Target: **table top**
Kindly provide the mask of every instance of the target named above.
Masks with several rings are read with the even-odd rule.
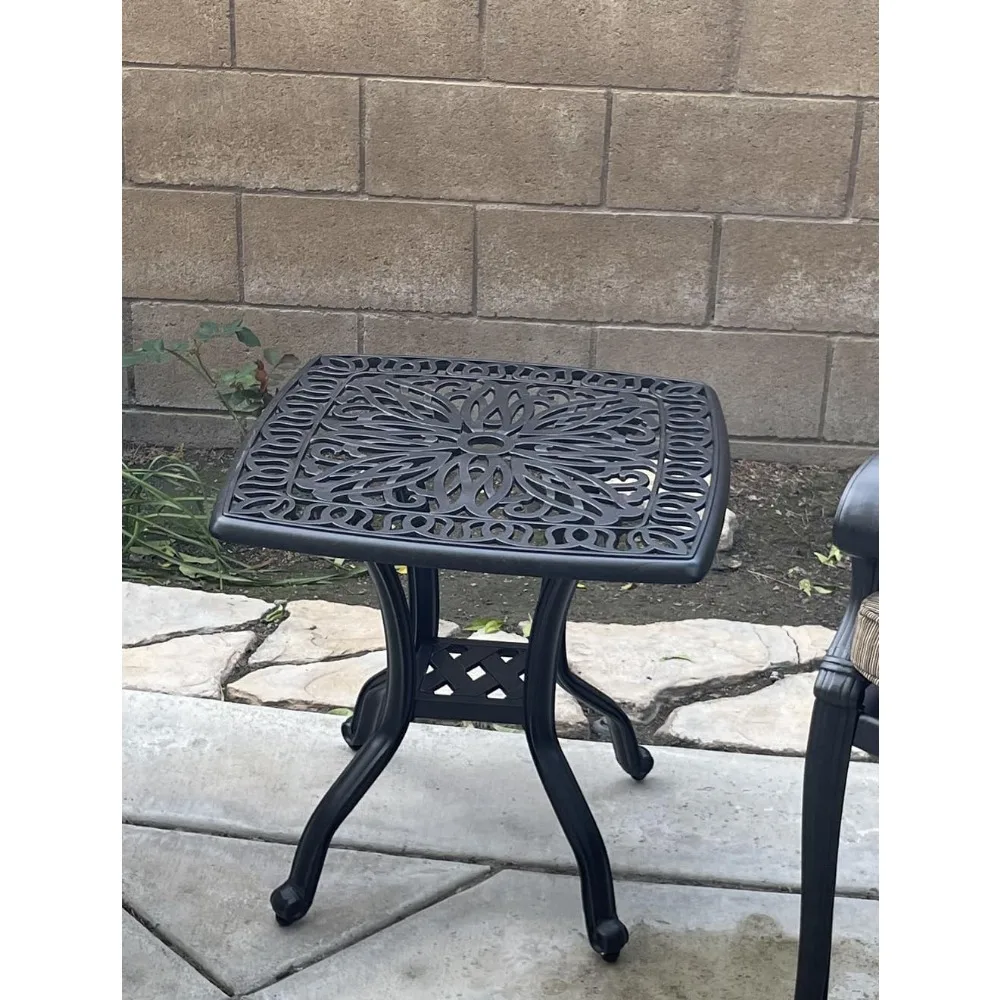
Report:
[[[261,417],[232,470],[212,517],[212,532],[221,539],[251,545],[395,564],[554,577],[672,583],[694,583],[708,572],[721,532],[729,486],[728,438],[719,401],[711,387],[692,381],[542,365],[434,358],[323,355],[309,362],[286,384]]]

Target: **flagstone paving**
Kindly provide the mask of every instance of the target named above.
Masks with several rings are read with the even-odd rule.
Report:
[[[617,963],[609,966],[592,953],[579,926],[579,888],[574,877],[506,870],[352,948],[255,994],[262,1000],[328,1000],[338,989],[355,1000],[380,1000],[390,997],[424,1000],[599,998],[606,1000],[772,1000],[792,996],[797,952],[797,897],[766,893],[626,882],[617,884],[618,909],[630,922],[631,938]],[[877,996],[877,904],[858,900],[838,899],[830,1000],[860,1000]]]
[[[225,989],[235,993],[248,992],[332,953],[435,902],[490,872],[485,866],[357,852],[331,851],[324,870],[324,884],[333,889],[294,934],[278,926],[274,919],[261,920],[270,891],[286,878],[294,849],[287,845],[127,826],[123,830],[123,899],[146,924],[187,953]]]
[[[821,626],[775,626],[707,619],[637,625],[568,622],[567,653],[572,670],[620,702],[646,743],[802,755],[812,707],[811,682],[803,676],[813,673],[834,633]],[[379,612],[374,608],[314,600],[292,601],[283,607],[237,596],[123,583],[124,624],[123,687],[307,711],[349,714],[364,681],[385,666],[384,639]],[[564,737],[608,739],[602,723],[561,690],[557,694],[557,729]],[[521,634],[479,631],[471,635],[503,642],[526,641]],[[462,631],[456,622],[441,621],[441,635],[450,636]]]
[[[572,668],[623,701],[656,759],[642,784],[621,773],[598,725],[566,695],[559,718],[562,732],[590,738],[564,740],[563,747],[604,835],[616,878],[618,909],[632,936],[617,965],[604,964],[585,940],[574,860],[542,790],[521,732],[414,723],[396,756],[337,833],[311,913],[293,927],[279,928],[267,903],[270,890],[285,878],[297,836],[316,802],[352,757],[338,730],[360,684],[384,663],[384,646],[368,608],[269,605],[230,596],[126,584],[123,643],[123,773],[123,997],[127,1000],[395,998],[402,1000],[761,1000],[790,995],[796,958],[802,761],[815,665],[829,639],[829,630],[704,621],[617,626],[570,623],[569,652]],[[878,764],[856,760],[850,769],[842,830],[830,1000],[874,1000],[878,995]],[[285,626],[285,639],[266,645]]]

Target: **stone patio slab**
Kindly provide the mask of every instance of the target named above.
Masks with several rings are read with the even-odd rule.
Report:
[[[286,609],[289,615],[261,645],[255,652],[250,662],[255,666],[292,663],[306,663],[363,653],[384,647],[384,635],[380,611],[374,608],[316,600],[296,600],[288,603]]]
[[[571,669],[615,699],[636,722],[649,721],[663,696],[701,688],[708,692],[754,678],[801,668],[800,644],[785,627],[710,619],[696,619],[638,625],[567,622],[567,654]],[[811,632],[801,635],[801,646],[811,656],[819,633]]]
[[[123,977],[122,1000],[218,1000],[222,1000],[226,995],[198,973],[194,968],[167,947],[128,913],[122,912],[122,971]]]
[[[281,664],[303,664],[356,655],[385,648],[385,640],[381,614],[378,609],[360,605],[351,605],[319,600],[297,600],[287,603],[288,616],[252,655],[251,664],[260,667]],[[450,636],[460,628],[455,622],[440,621],[439,635]]]
[[[656,735],[682,740],[701,748],[747,750],[759,748],[787,754],[804,754],[814,698],[815,672],[787,677],[750,694],[695,703],[676,708]]]
[[[221,699],[223,685],[255,637],[253,632],[241,631],[179,637],[152,644],[122,649],[122,683],[125,688],[206,698]]]
[[[340,953],[253,995],[254,1000],[327,1000],[338,995],[357,1000],[584,1000],[774,1000],[792,995],[797,953],[798,897],[783,894],[622,882],[617,885],[618,912],[630,930],[630,940],[616,965],[606,964],[590,950],[583,931],[578,880],[558,875],[505,871]],[[874,1000],[878,995],[878,904],[869,900],[837,900],[829,1000]]]
[[[264,601],[239,595],[222,594],[175,587],[166,587],[122,582],[122,644],[127,645],[158,640],[181,633],[203,632],[249,624],[258,620],[273,606]]]
[[[766,751],[782,754],[805,755],[817,674],[812,672],[781,678],[768,686],[749,694],[728,698],[718,698],[679,707],[672,712],[657,733],[657,737],[678,741],[696,748],[742,752]],[[853,759],[864,760],[871,758],[856,747],[852,752]]]
[[[123,895],[128,905],[162,935],[230,991],[243,993],[260,988],[444,897],[489,871],[486,867],[362,852],[330,851],[320,888],[322,900],[294,929],[278,927],[268,902],[270,892],[286,878],[295,849],[286,845],[125,826],[123,830]]]
[[[246,704],[261,705],[299,710],[328,711],[334,708],[355,708],[358,694],[365,681],[386,667],[386,654],[383,649],[359,656],[315,663],[281,664],[255,670],[227,687],[229,700]],[[557,730],[563,736],[584,737],[588,730],[587,719],[576,700],[561,689],[557,689],[555,711]],[[479,632],[469,638],[486,639],[500,643],[508,642],[527,643],[523,636],[501,632],[490,634]],[[455,624],[442,622],[442,627]]]
[[[255,670],[228,686],[227,693],[230,700],[247,704],[303,710],[322,711],[334,708],[354,708],[359,690],[367,679],[386,667],[386,655],[384,651],[375,651],[358,656],[314,663],[280,664]]]
[[[126,821],[295,842],[314,805],[353,756],[340,737],[338,717],[136,692],[123,692],[124,814]],[[642,784],[632,781],[616,765],[610,745],[570,740],[563,747],[603,832],[615,870],[620,874],[746,887],[798,888],[802,759],[651,746],[657,766]],[[572,870],[572,855],[537,778],[522,734],[414,724],[392,762],[342,827],[334,843],[390,852]],[[873,894],[877,891],[878,831],[878,765],[854,763],[849,774],[837,884],[842,892]]]
[[[826,653],[832,641],[835,634],[834,630],[821,625],[809,624],[798,626],[783,626],[785,630],[795,643],[798,651],[799,665],[804,667],[818,664]]]

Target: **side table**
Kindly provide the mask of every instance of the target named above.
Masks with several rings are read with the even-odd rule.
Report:
[[[264,412],[234,466],[212,516],[211,531],[223,541],[366,561],[382,606],[388,667],[365,684],[342,733],[357,753],[320,802],[303,830],[287,881],[270,898],[278,923],[289,924],[304,916],[312,904],[332,836],[392,758],[413,718],[522,724],[534,763],[578,864],[587,933],[593,949],[613,962],[629,937],[617,915],[610,864],[601,834],[557,740],[553,716],[556,682],[607,720],[617,762],[636,781],[645,777],[654,762],[615,701],[570,672],[565,650],[565,621],[578,579],[684,584],[700,581],[710,567],[722,528],[729,487],[728,437],[719,401],[711,387],[695,382],[552,366],[421,357],[321,356],[304,365]],[[439,568],[542,577],[529,643],[525,646],[437,636]],[[394,565],[408,566],[406,592]]]

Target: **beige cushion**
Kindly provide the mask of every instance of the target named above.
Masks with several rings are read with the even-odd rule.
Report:
[[[879,593],[875,592],[863,601],[858,613],[852,643],[851,658],[857,670],[867,679],[878,686],[879,680]]]

